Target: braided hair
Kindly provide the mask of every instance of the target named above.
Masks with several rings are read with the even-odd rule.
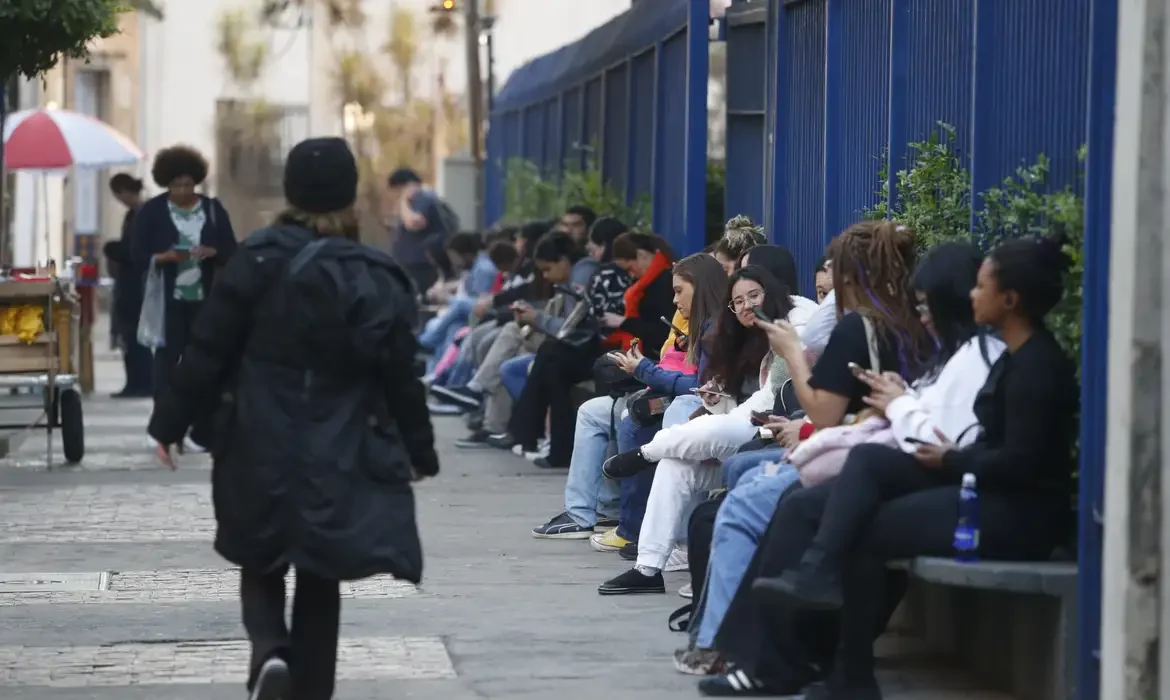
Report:
[[[900,374],[907,379],[914,379],[929,365],[935,348],[929,334],[919,319],[911,280],[917,261],[914,233],[907,228],[890,221],[867,221],[852,224],[832,242],[829,253],[839,316],[849,310],[858,312],[871,319],[883,340],[897,349]]]

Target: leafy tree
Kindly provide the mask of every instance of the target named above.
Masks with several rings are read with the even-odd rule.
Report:
[[[109,36],[117,32],[117,16],[124,8],[120,0],[20,0],[0,3],[0,79],[19,74],[32,78],[54,67],[63,55],[73,58],[84,58],[87,54],[87,46],[93,38]]]

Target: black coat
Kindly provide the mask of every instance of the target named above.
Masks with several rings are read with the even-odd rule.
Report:
[[[172,249],[179,241],[179,233],[171,217],[168,205],[169,194],[165,192],[146,201],[137,212],[134,222],[134,230],[130,246],[130,260],[137,273],[144,275],[149,271],[153,255]],[[201,264],[205,299],[209,295],[218,268],[224,266],[235,251],[238,245],[228,213],[219,200],[199,195],[206,217],[201,236],[201,245],[216,249],[216,254]],[[162,265],[167,303],[173,301],[177,266],[172,263]]]
[[[415,583],[421,578],[422,556],[415,521],[411,471],[430,476],[439,471],[423,384],[412,372],[417,343],[410,329],[418,311],[407,275],[387,254],[343,239],[329,239],[319,270],[335,270],[329,289],[315,287],[309,299],[342,299],[344,326],[325,327],[305,309],[288,301],[290,261],[315,238],[305,228],[278,226],[254,232],[224,269],[199,315],[169,390],[157,403],[148,432],[165,445],[178,442],[199,411],[214,410],[213,498],[217,523],[216,551],[240,567],[264,571],[284,562],[331,580],[352,580],[386,572]]]

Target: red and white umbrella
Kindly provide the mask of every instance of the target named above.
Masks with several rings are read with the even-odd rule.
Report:
[[[109,167],[135,164],[143,159],[143,153],[130,139],[99,120],[84,114],[62,109],[51,108],[18,111],[8,116],[4,126],[4,161],[8,170],[32,170],[51,171],[74,167],[99,169]]]

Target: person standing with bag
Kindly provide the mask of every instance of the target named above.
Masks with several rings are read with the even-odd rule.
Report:
[[[154,349],[154,397],[157,402],[185,348],[195,319],[211,290],[217,269],[223,266],[236,250],[238,244],[227,212],[218,200],[201,195],[196,189],[208,176],[207,160],[197,150],[181,145],[162,150],[156,155],[151,174],[158,186],[168,191],[147,201],[137,215],[130,259],[149,274],[143,304],[144,323],[148,314],[157,319],[158,306],[162,308],[161,333],[152,338]],[[207,445],[207,425],[200,423],[195,426],[189,439],[182,442],[180,447],[195,451]],[[151,329],[145,322],[139,337]]]
[[[248,686],[251,700],[329,700],[334,694],[340,619],[340,582],[385,574],[416,583],[422,578],[422,557],[410,482],[439,473],[424,384],[412,371],[418,344],[412,331],[418,308],[408,274],[387,254],[360,243],[355,210],[358,174],[355,159],[343,139],[321,138],[300,142],[289,154],[283,183],[288,207],[273,225],[251,234],[220,275],[192,329],[183,357],[153,413],[148,431],[157,441],[160,461],[174,469],[170,449],[209,404],[215,405],[212,484],[217,527],[215,549],[240,569],[243,623],[252,646]],[[285,577],[291,566],[297,575],[290,627],[285,618]]]

